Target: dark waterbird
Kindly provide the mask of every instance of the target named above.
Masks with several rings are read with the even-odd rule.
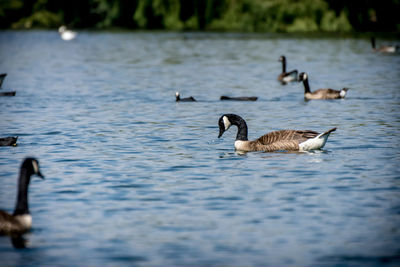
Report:
[[[400,46],[398,45],[395,46],[383,45],[378,48],[376,48],[376,42],[375,37],[371,37],[371,45],[374,52],[391,53],[395,53],[395,52],[400,50]]]
[[[182,98],[180,97],[180,93],[178,92],[176,92],[176,102],[195,102],[196,100],[191,96],[186,98]]]
[[[282,62],[282,72],[278,77],[278,81],[282,82],[282,84],[286,84],[288,82],[298,81],[297,80],[298,71],[296,69],[289,72],[286,72],[286,58],[283,54],[279,59],[278,61]]]
[[[11,91],[7,92],[0,92],[0,96],[15,96],[16,92],[17,91]],[[7,73],[4,73],[0,74],[0,89],[2,89],[2,84],[4,80],[7,75]]]
[[[221,95],[220,100],[224,100],[239,101],[257,101],[258,97],[253,96],[249,97],[232,97],[226,96],[222,96]]]
[[[340,90],[328,89],[330,88],[323,89],[319,89],[313,92],[310,91],[310,85],[309,87],[308,77],[307,73],[303,72],[299,74],[299,82],[303,81],[304,89],[305,89],[304,94],[304,98],[307,100],[315,100],[320,99],[324,100],[331,99],[340,99],[345,98],[346,94],[349,89],[350,88],[344,88]]]
[[[325,144],[331,132],[335,131],[337,128],[333,128],[325,132],[321,133],[309,130],[281,130],[268,133],[255,140],[251,141],[248,140],[248,129],[245,120],[240,116],[233,114],[225,114],[220,117],[218,124],[219,126],[219,132],[218,139],[222,136],[224,132],[228,130],[232,125],[236,125],[238,129],[236,139],[234,145],[235,149],[239,151],[249,152],[250,151],[266,151],[268,152],[284,150],[289,151],[307,151],[321,149]]]
[[[32,218],[29,211],[28,202],[28,189],[30,181],[32,175],[36,175],[43,179],[45,178],[41,173],[39,167],[39,163],[37,159],[33,158],[26,158],[23,162],[20,168],[20,173],[18,183],[18,189],[16,205],[13,214],[10,214],[4,211],[0,210],[0,234],[4,234],[13,235],[20,234],[29,231],[32,225]]]
[[[18,137],[3,137],[5,138],[0,138],[0,146],[15,146],[18,144],[16,144]]]
[[[16,91],[11,91],[7,92],[0,92],[0,96],[15,96],[16,95]]]

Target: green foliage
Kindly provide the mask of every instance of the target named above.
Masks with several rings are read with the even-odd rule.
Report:
[[[46,28],[57,27],[61,24],[66,24],[70,26],[96,28],[125,27],[133,29],[201,30],[235,31],[254,32],[338,32],[384,30],[400,31],[400,0],[360,0],[356,1],[334,0],[173,0],[10,0],[0,0],[0,28],[19,27],[39,27]]]
[[[12,24],[12,28],[29,28],[36,27],[34,28],[41,27],[57,27],[62,24],[62,17],[60,14],[56,14],[46,10],[39,10],[34,13],[28,17],[22,19]]]

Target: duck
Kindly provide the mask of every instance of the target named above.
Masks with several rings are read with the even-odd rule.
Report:
[[[239,101],[257,101],[258,97],[253,96],[249,97],[232,97],[226,96],[222,96],[221,95],[220,100],[224,100]]]
[[[310,90],[307,73],[303,72],[299,74],[299,82],[303,81],[304,87],[305,88],[304,97],[306,100],[327,99],[341,99],[345,98],[346,95],[349,88],[344,88],[340,90],[328,89],[330,88],[324,89],[319,89],[313,92],[310,91]]]
[[[16,137],[8,137],[0,138],[0,146],[15,146],[18,144],[16,144],[18,137],[18,136]]]
[[[68,41],[75,39],[77,35],[77,33],[73,31],[69,30],[68,30],[66,26],[63,25],[59,27],[58,31],[60,35],[63,40]]]
[[[36,175],[44,180],[44,177],[41,173],[39,167],[39,163],[37,159],[28,157],[29,158],[25,158],[20,168],[20,173],[18,183],[18,192],[16,204],[13,214],[10,214],[4,211],[0,210],[0,234],[6,235],[19,234],[24,233],[30,230],[32,225],[32,217],[30,214],[28,204],[28,188],[30,181],[32,175]]]
[[[371,37],[371,42],[372,48],[374,52],[390,53],[394,53],[399,50],[400,50],[400,46],[392,46],[384,45],[377,48],[376,47],[375,37]]]
[[[282,84],[286,84],[288,82],[298,81],[297,80],[298,71],[296,69],[289,72],[286,72],[286,58],[283,54],[279,59],[278,61],[282,62],[282,72],[278,77],[278,81],[282,82]]]
[[[3,81],[7,75],[7,73],[1,73],[0,76],[0,88],[1,90],[2,86]]]
[[[176,92],[176,102],[195,102],[196,100],[191,96],[186,98],[182,98],[180,97],[180,93],[178,92]]]
[[[280,130],[271,132],[264,135],[255,140],[251,141],[248,140],[248,128],[244,119],[238,115],[234,114],[223,114],[218,121],[219,129],[218,139],[233,125],[237,126],[238,129],[234,146],[237,151],[247,152],[256,151],[263,151],[267,152],[280,151],[306,151],[315,150],[323,148],[331,132],[335,131],[336,127],[322,133],[309,130]]]

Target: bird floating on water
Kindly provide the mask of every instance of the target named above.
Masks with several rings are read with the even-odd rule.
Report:
[[[286,84],[288,82],[298,81],[297,80],[298,71],[296,69],[289,72],[286,72],[286,58],[283,54],[279,59],[278,61],[282,62],[282,72],[278,77],[278,81],[282,82],[282,84]]]
[[[336,127],[322,133],[309,130],[281,130],[268,133],[255,140],[251,141],[248,140],[248,129],[245,120],[240,116],[233,114],[225,114],[220,117],[218,124],[219,126],[219,132],[218,139],[222,136],[224,132],[228,130],[232,125],[236,125],[238,129],[234,146],[236,150],[245,152],[256,151],[264,151],[268,152],[284,150],[287,151],[306,151],[315,150],[323,148],[331,132],[335,131]]]
[[[308,77],[307,73],[303,72],[299,74],[299,82],[303,81],[304,89],[305,89],[304,94],[304,98],[307,100],[314,100],[321,99],[325,100],[330,99],[340,99],[345,98],[346,95],[349,88],[344,88],[340,90],[328,89],[330,88],[323,89],[319,89],[313,92],[310,91],[310,89],[308,81]]]
[[[41,173],[39,167],[39,163],[37,159],[33,158],[26,158],[23,162],[20,168],[20,173],[18,183],[18,189],[16,205],[13,214],[10,214],[4,211],[0,210],[0,234],[20,234],[29,231],[32,225],[32,217],[30,214],[28,204],[28,189],[30,181],[32,175],[36,175],[43,179],[45,178]]]
[[[255,101],[259,98],[254,96],[248,97],[232,97],[226,96],[222,96],[221,95],[220,100],[224,100],[239,101]]]
[[[59,27],[58,31],[60,35],[63,40],[68,41],[75,39],[77,35],[77,33],[73,31],[67,29],[67,27],[63,25]]]
[[[0,92],[0,96],[14,96],[16,95],[16,91],[10,91],[6,92]],[[7,75],[7,73],[4,73],[0,74],[0,89],[2,89],[2,85],[4,80]]]
[[[378,48],[376,48],[376,44],[375,37],[371,37],[371,45],[374,52],[391,53],[395,53],[395,52],[400,50],[400,46],[398,45],[394,46],[394,45],[391,46],[387,45],[383,45]]]
[[[16,137],[10,137],[0,138],[0,146],[15,146],[18,144],[16,144],[18,137],[18,136]]]
[[[180,93],[178,92],[176,92],[176,102],[195,102],[196,100],[191,96],[186,98],[182,98],[180,97]]]

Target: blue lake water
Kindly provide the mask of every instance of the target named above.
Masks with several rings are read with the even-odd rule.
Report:
[[[0,237],[1,266],[189,266],[316,266],[321,265],[354,266],[399,266],[400,255],[400,54],[388,55],[373,53],[368,39],[268,35],[185,33],[79,32],[76,40],[63,42],[55,31],[1,31],[0,36],[0,72],[8,73],[2,90],[17,90],[16,97],[0,97],[0,122],[1,136],[19,135],[18,147],[0,147],[0,209],[12,212],[15,202],[17,177],[22,159],[27,156],[37,156],[47,180],[32,179],[29,196],[33,230],[23,237],[29,242],[26,249],[14,249],[8,236]],[[233,147],[236,130],[234,126],[218,140],[218,118],[225,113],[235,113],[246,119],[249,129],[249,138],[254,139],[272,130],[297,129],[323,131],[337,126],[323,150],[307,153],[236,153]],[[332,101],[304,101],[302,83],[293,83],[283,86],[276,79],[281,70],[280,54],[287,56],[288,68],[307,72],[312,90],[325,87],[338,89],[349,87],[347,99]],[[220,102],[220,95],[260,97],[257,102]],[[197,103],[175,103],[175,91],[180,91],[182,97],[195,96]]]

